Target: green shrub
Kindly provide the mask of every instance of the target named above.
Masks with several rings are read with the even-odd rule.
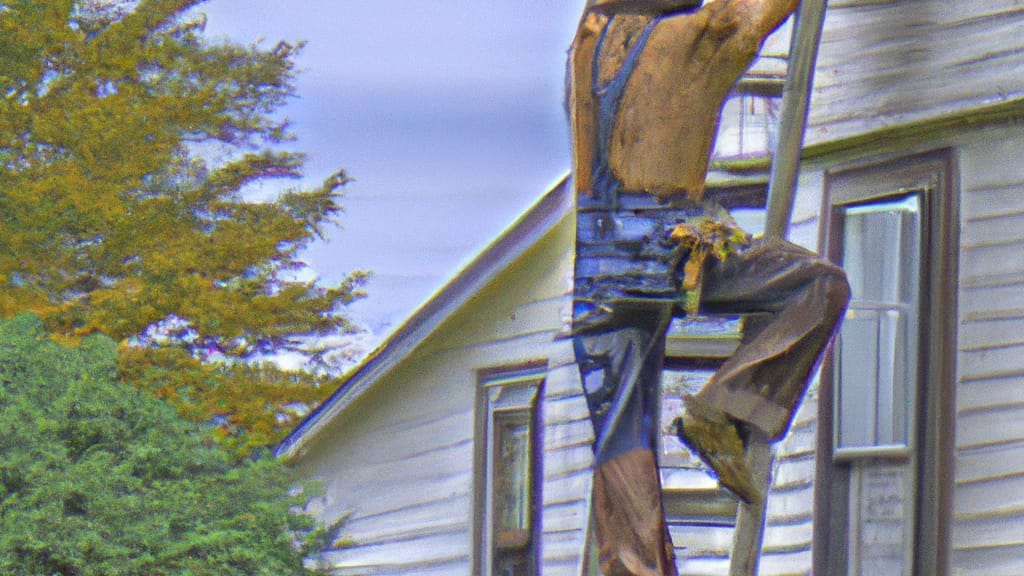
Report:
[[[75,349],[53,343],[38,317],[25,314],[0,323],[0,573],[7,575],[274,575],[307,574],[292,535],[311,528],[310,518],[293,513],[301,497],[288,495],[289,478],[286,470],[271,457],[233,462],[205,429],[184,421],[165,403],[116,381],[116,343],[103,336],[88,337]]]

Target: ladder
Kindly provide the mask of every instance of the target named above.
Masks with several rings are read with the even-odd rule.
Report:
[[[827,0],[802,0],[795,17],[779,127],[779,136],[771,165],[765,235],[783,239],[787,234],[793,207],[811,91],[814,68],[823,25]],[[753,576],[757,574],[764,532],[766,507],[774,458],[769,441],[760,431],[753,430],[747,444],[747,456],[755,482],[760,484],[765,498],[758,504],[750,505],[740,502],[730,560],[730,576]]]

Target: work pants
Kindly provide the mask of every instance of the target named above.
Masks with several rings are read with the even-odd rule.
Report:
[[[695,397],[699,401],[725,412],[741,426],[755,426],[774,441],[783,437],[840,319],[850,295],[843,271],[804,249],[784,240],[764,239],[721,262],[710,258],[704,271],[700,309],[702,313],[752,315],[740,346]],[[595,432],[595,461],[593,505],[603,573],[607,576],[674,576],[676,572],[671,542],[664,519],[656,454],[660,429],[658,400],[666,331],[676,304],[668,302],[638,307],[627,314],[615,310],[616,321],[609,329],[578,335],[575,340],[577,359]]]

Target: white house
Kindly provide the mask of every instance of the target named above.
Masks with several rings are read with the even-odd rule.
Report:
[[[791,238],[844,264],[854,288],[853,302],[836,345],[776,456],[760,574],[890,575],[1024,575],[1024,117],[1024,7],[1019,0],[833,0],[829,5],[818,62]],[[592,571],[588,533],[592,432],[568,333],[574,233],[573,200],[565,181],[550,191],[400,327],[278,450],[301,477],[324,480],[327,492],[317,512],[329,520],[348,513],[345,533],[355,544],[324,556],[339,574],[531,574],[578,576]],[[667,433],[661,451],[667,510],[681,574],[727,574],[735,505]],[[678,410],[678,393],[696,387],[735,345],[742,319],[700,319],[674,324],[668,348],[662,407],[667,420]],[[756,228],[765,199],[764,164],[727,142],[721,146],[709,188]],[[768,99],[735,109],[770,115],[778,83],[767,63],[740,85],[736,96]]]

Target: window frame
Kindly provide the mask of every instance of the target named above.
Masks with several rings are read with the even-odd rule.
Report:
[[[912,458],[916,449],[916,426],[919,398],[917,393],[922,379],[922,367],[918,361],[914,367],[914,377],[905,390],[908,409],[904,416],[905,438],[902,443],[897,442],[845,447],[841,445],[841,416],[837,416],[840,407],[833,404],[833,423],[831,427],[833,439],[833,458],[835,462],[877,459],[906,460]],[[924,334],[920,313],[923,308],[921,297],[924,288],[920,283],[927,269],[927,264],[924,260],[926,247],[920,242],[924,237],[926,225],[925,219],[927,188],[908,189],[904,188],[884,196],[876,196],[864,201],[859,200],[841,203],[833,202],[832,222],[835,228],[832,233],[834,254],[830,254],[830,259],[845,266],[840,257],[844,244],[841,239],[845,232],[845,226],[837,223],[840,218],[845,218],[844,211],[882,202],[894,202],[914,196],[918,198],[918,268],[916,272],[917,310],[913,311],[916,334],[912,341],[920,348],[919,340]],[[842,379],[836,374],[835,365],[836,346],[842,333],[837,333],[837,340],[831,352],[830,377],[828,381],[832,387],[832,397],[838,401]],[[884,303],[866,301],[867,305],[862,308],[880,310],[899,305],[896,303]]]
[[[547,362],[535,362],[517,366],[480,370],[477,376],[475,480],[474,501],[474,548],[473,573],[482,576],[494,574],[503,540],[507,551],[525,547],[531,576],[539,575],[540,567],[539,554],[540,546],[542,505],[541,494],[543,463],[542,459],[541,404],[547,369]],[[495,509],[497,483],[495,478],[500,437],[499,430],[502,420],[528,424],[527,502],[528,508],[526,534],[510,534],[503,538],[498,533],[498,516]],[[514,389],[522,392],[510,401],[502,401],[502,394]]]
[[[920,275],[919,360],[918,406],[912,435],[916,435],[914,476],[916,483],[911,569],[912,575],[949,575],[951,540],[955,414],[955,384],[959,215],[955,154],[948,149],[911,156],[875,158],[826,170],[821,219],[821,246],[834,262],[841,253],[841,229],[835,222],[835,205],[862,203],[916,190],[922,190],[921,241],[921,264],[927,269]],[[846,537],[849,514],[847,498],[850,490],[850,475],[838,467],[845,463],[836,459],[833,434],[834,388],[826,385],[819,388],[817,459],[815,485],[813,553],[814,573],[844,575],[846,568]],[[831,352],[822,365],[822,382],[833,382],[835,366]]]
[[[781,111],[784,77],[757,77],[743,76],[723,101],[712,155],[717,162],[737,162],[770,156],[774,148],[773,139],[777,141],[779,128],[778,117]],[[754,126],[754,130],[762,129],[765,139],[764,148],[744,141],[748,131],[747,121],[760,116],[760,114],[748,114],[746,108],[754,106],[757,99],[763,100],[760,105],[765,108],[767,122],[760,126]],[[725,142],[732,142],[723,131],[730,129],[736,130],[735,150],[721,148]],[[738,114],[733,108],[734,104],[738,108]],[[732,118],[736,118],[736,124],[731,123]],[[723,119],[731,122],[724,125]]]

